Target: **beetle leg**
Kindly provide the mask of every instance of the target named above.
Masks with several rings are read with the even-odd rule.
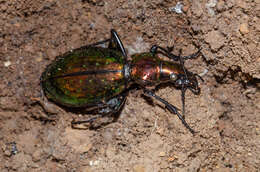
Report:
[[[101,117],[101,115],[95,117],[93,117],[89,119],[86,120],[76,121],[73,119],[71,123],[72,126],[79,124],[86,123],[91,123],[97,119]]]
[[[148,89],[144,88],[144,93],[149,96],[153,97],[165,105],[166,107],[171,113],[176,114],[186,128],[193,134],[195,134],[195,132],[188,124],[185,120],[183,116],[179,113],[176,107],[169,103],[165,100],[156,95],[154,92]]]
[[[75,125],[87,123],[91,124],[92,123],[98,119],[111,115],[117,112],[116,109],[115,111],[111,111],[107,113],[101,113],[97,114],[97,116],[90,118],[86,120],[80,120],[78,121],[72,120],[71,124],[73,128],[77,128],[73,126],[75,126]]]
[[[199,54],[201,50],[201,48],[195,53],[192,54],[187,56],[181,56],[172,54],[172,53],[164,48],[157,45],[153,45],[150,50],[151,53],[154,54],[160,53],[164,55],[170,59],[174,60],[175,61],[179,61],[181,59],[185,60],[190,59],[195,59]]]
[[[104,117],[117,113],[121,108],[124,104],[126,100],[126,96],[128,96],[124,93],[121,94],[123,95],[119,95],[113,98],[112,98],[105,103],[97,105],[100,107],[97,111],[98,112],[97,116],[90,118],[86,120],[74,121],[74,119],[71,123],[72,126],[79,124],[87,123],[91,123],[103,117]]]
[[[92,46],[90,47],[95,46],[102,44],[104,44],[110,41],[110,39],[105,39],[107,40],[103,40],[92,44],[86,46]]]
[[[111,29],[111,37],[109,43],[108,48],[113,49],[115,49],[121,51],[122,55],[123,54],[125,62],[126,62],[127,58],[127,55],[124,47],[122,42],[119,37],[119,36],[115,30],[113,29]]]
[[[109,42],[108,48],[113,49],[115,49],[121,51],[121,52],[123,55],[126,61],[127,59],[127,55],[124,47],[122,42],[119,37],[119,36],[115,30],[113,29],[111,29],[111,38],[88,45],[89,46],[95,46]]]
[[[104,40],[88,45],[87,46],[87,47],[91,46],[91,47],[95,46],[109,42],[108,48],[111,49],[119,50],[123,54],[125,62],[127,62],[127,56],[126,51],[121,40],[120,40],[119,36],[115,30],[113,29],[111,29],[111,38]]]

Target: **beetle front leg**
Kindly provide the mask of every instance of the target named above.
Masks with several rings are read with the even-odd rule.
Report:
[[[164,48],[157,45],[153,45],[150,50],[151,53],[154,54],[161,53],[170,59],[174,60],[175,61],[180,61],[180,59],[186,60],[189,59],[193,59],[197,58],[197,57],[199,54],[201,50],[200,48],[196,53],[186,56],[181,56],[172,54],[172,53]]]
[[[125,62],[126,62],[127,58],[127,55],[124,47],[122,41],[121,41],[119,36],[115,30],[113,29],[111,29],[111,38],[109,39],[105,39],[107,40],[100,41],[96,43],[88,45],[89,46],[95,46],[109,42],[108,48],[117,50],[121,51],[122,55],[123,54]]]
[[[93,46],[96,46],[102,44],[104,44],[110,41],[110,39],[105,39],[107,40],[103,40],[89,45],[86,45],[91,47]]]
[[[193,134],[195,134],[195,132],[188,124],[185,120],[183,116],[179,113],[176,107],[169,103],[165,100],[156,95],[154,92],[148,89],[144,88],[144,93],[149,96],[153,97],[165,105],[166,107],[171,113],[176,114],[186,128]]]
[[[119,50],[122,54],[124,58],[124,61],[127,62],[127,56],[126,51],[121,40],[120,40],[119,36],[115,30],[113,29],[111,29],[111,38],[101,41],[85,46],[88,47],[93,47],[99,45],[104,44],[108,42],[109,43],[108,46],[109,49]]]

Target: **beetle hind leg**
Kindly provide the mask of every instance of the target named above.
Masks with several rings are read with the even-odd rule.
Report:
[[[89,124],[90,126],[90,128],[96,128],[101,127],[102,124],[108,124],[116,120],[118,116],[116,114],[121,110],[123,105],[124,105],[126,99],[126,95],[124,93],[123,95],[119,95],[113,98],[112,98],[105,103],[104,103],[97,105],[97,107],[96,111],[97,115],[91,118],[85,120],[81,120],[77,121],[74,120],[71,122],[72,128],[80,128],[76,126],[78,125],[81,124]],[[105,117],[111,116],[114,115],[113,121],[109,122],[103,122],[100,125],[94,124],[97,120],[102,118]]]

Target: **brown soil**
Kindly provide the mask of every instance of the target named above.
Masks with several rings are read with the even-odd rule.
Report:
[[[101,0],[37,0],[33,1],[23,0],[0,0],[0,151],[0,171],[82,171],[86,172],[95,171],[131,171],[135,172],[182,171],[260,171],[260,93],[259,89],[260,71],[260,5],[259,1],[223,0],[183,1],[183,14],[172,11],[178,1],[149,0],[151,1],[137,0],[128,1],[118,0],[105,1]],[[186,56],[196,51],[202,46],[202,54],[198,59],[187,61],[186,66],[189,70],[203,75],[204,83],[200,83],[201,93],[198,97],[188,91],[186,97],[186,121],[199,133],[194,136],[191,135],[176,116],[169,113],[159,102],[150,100],[144,97],[141,90],[131,91],[118,120],[95,130],[80,130],[72,129],[70,123],[77,115],[47,101],[40,105],[42,99],[39,79],[45,68],[56,56],[78,47],[99,41],[110,36],[110,28],[116,29],[129,53],[148,51],[152,44],[157,44],[163,46],[174,46],[174,53],[178,53],[181,48]],[[156,93],[178,107],[181,107],[180,92],[173,87],[167,86],[159,89]],[[45,109],[50,109],[51,113],[47,113]]]

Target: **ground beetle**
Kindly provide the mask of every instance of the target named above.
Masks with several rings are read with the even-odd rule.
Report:
[[[199,76],[186,70],[184,66],[184,61],[188,59],[193,59],[197,57],[200,51],[188,56],[173,55],[169,50],[156,45],[151,46],[150,52],[146,52],[132,55],[131,60],[127,60],[127,54],[123,45],[116,31],[111,29],[111,38],[97,43],[72,50],[62,55],[57,57],[55,61],[48,66],[41,76],[41,86],[46,96],[53,101],[67,107],[83,107],[90,111],[94,111],[98,116],[82,121],[72,121],[72,125],[92,122],[98,118],[118,112],[126,100],[126,91],[132,83],[138,84],[143,90],[145,95],[152,97],[163,103],[170,112],[177,115],[187,129],[192,133],[195,131],[186,123],[184,116],[185,90],[190,89],[195,95],[200,93],[196,76]],[[182,89],[183,116],[179,113],[177,108],[155,94],[153,90],[149,89],[151,86],[155,86],[163,82],[170,82],[176,87]],[[168,62],[159,58],[158,54],[162,54],[170,59]],[[99,46],[107,42],[109,47],[105,48]]]

